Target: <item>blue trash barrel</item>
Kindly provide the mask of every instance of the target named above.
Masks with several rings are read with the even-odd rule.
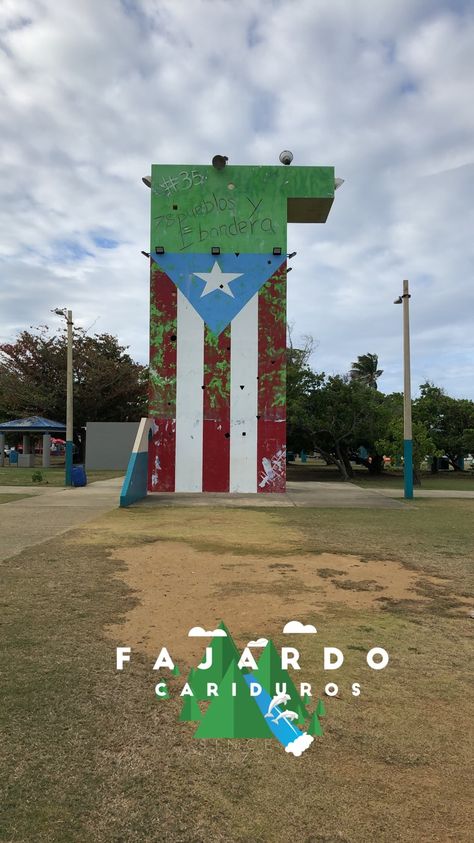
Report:
[[[11,450],[9,454],[9,464],[12,465],[18,465],[18,452],[15,450]]]
[[[72,469],[72,485],[76,487],[87,486],[87,478],[84,466],[82,465],[75,465]]]

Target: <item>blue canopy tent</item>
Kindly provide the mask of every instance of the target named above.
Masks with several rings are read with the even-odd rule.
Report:
[[[5,434],[10,433],[23,434],[23,453],[18,455],[18,466],[34,467],[34,451],[31,450],[31,436],[41,434],[43,438],[43,458],[42,463],[43,467],[50,467],[51,434],[65,434],[66,430],[66,426],[59,422],[39,416],[33,416],[22,419],[17,419],[0,424],[0,465],[4,465]]]

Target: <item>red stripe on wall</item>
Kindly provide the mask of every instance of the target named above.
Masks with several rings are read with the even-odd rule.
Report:
[[[151,431],[152,435],[149,443],[148,456],[148,489],[155,492],[160,491],[174,492],[175,486],[174,474],[175,456],[175,419],[154,419]]]
[[[284,261],[265,285],[260,289],[259,296],[258,377],[259,381],[258,396],[257,478],[257,492],[284,492],[286,485],[286,261]]]
[[[171,279],[152,262],[151,271],[150,368],[149,414],[154,420],[149,448],[149,491],[175,491],[175,427],[176,405],[176,356],[177,334],[177,289]]]
[[[230,361],[231,347],[229,327],[217,337],[205,325],[204,346],[203,432],[203,471],[202,488],[204,492],[228,492],[230,473],[230,439],[229,435],[230,431]]]

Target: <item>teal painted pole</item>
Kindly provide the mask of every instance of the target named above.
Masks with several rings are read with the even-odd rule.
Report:
[[[72,311],[68,309],[67,314],[67,392],[66,423],[65,473],[65,486],[72,486],[73,450],[73,335],[72,330],[73,326],[72,315]]]
[[[404,495],[405,499],[413,499],[413,444],[412,439],[404,439]]]
[[[409,301],[410,297],[408,280],[404,280],[402,297],[403,305],[403,346],[404,368],[404,495],[405,499],[413,499],[413,452],[412,429],[411,373],[410,366],[410,342],[409,319]]]
[[[72,486],[72,479],[73,457],[73,441],[66,441],[65,450],[65,486]]]

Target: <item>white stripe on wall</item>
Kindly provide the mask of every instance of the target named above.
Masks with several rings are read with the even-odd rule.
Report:
[[[202,492],[203,429],[203,393],[202,389],[204,369],[204,324],[202,319],[178,289],[177,300],[177,378],[176,401],[176,441],[175,492]]]
[[[231,322],[231,346],[230,419],[230,492],[257,492],[257,440],[258,352],[258,294],[255,295]]]

